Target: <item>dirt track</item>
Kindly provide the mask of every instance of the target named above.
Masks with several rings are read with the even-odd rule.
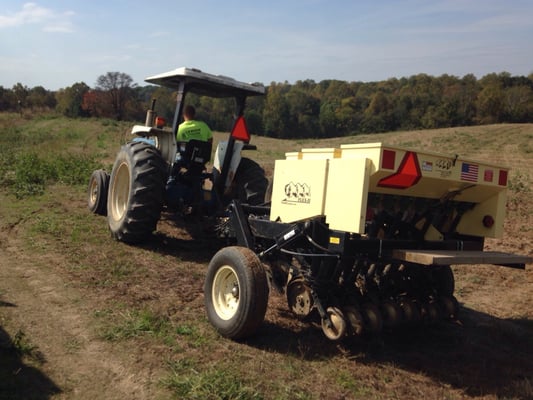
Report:
[[[90,296],[72,287],[69,282],[55,272],[51,266],[65,264],[61,254],[44,254],[38,257],[25,254],[17,239],[17,228],[2,233],[1,239],[0,278],[3,299],[9,299],[9,302],[0,302],[2,325],[7,318],[10,326],[17,326],[38,350],[28,364],[9,351],[8,346],[0,347],[0,354],[13,359],[11,368],[0,372],[0,376],[12,381],[0,383],[0,398],[10,398],[1,395],[14,392],[6,389],[16,386],[21,398],[45,399],[55,394],[54,398],[77,399],[139,399],[154,398],[150,383],[150,371],[143,370],[120,346],[112,345],[95,337],[92,315],[96,308]],[[0,330],[0,340],[9,340],[5,332]],[[14,376],[8,376],[14,370]]]

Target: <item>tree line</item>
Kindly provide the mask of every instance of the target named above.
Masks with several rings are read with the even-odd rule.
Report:
[[[378,82],[349,82],[337,80],[301,80],[293,84],[272,82],[266,89],[266,96],[252,97],[247,100],[246,118],[250,130],[255,134],[280,138],[323,138],[401,130],[463,126],[497,123],[516,123],[533,122],[533,73],[528,76],[513,76],[506,72],[488,74],[479,79],[470,73],[461,78],[448,75],[436,77],[425,74],[420,74],[405,78],[394,78]],[[98,77],[94,89],[82,82],[54,92],[39,86],[30,89],[18,83],[11,89],[0,88],[0,111],[53,110],[68,117],[98,117],[142,121],[153,97],[157,99],[156,112],[171,121],[175,109],[176,95],[172,90],[156,86],[137,86],[127,73],[109,72]],[[198,117],[206,121],[214,130],[228,131],[232,122],[227,120],[234,110],[233,99],[216,99],[189,94],[186,100],[198,108]]]

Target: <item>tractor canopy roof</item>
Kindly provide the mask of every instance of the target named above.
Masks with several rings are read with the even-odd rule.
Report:
[[[182,67],[171,71],[148,77],[144,81],[173,89],[179,90],[182,82],[184,83],[183,90],[201,95],[213,97],[242,97],[264,95],[265,89],[263,85],[259,84],[254,84],[241,82],[229,77],[220,75],[215,75],[203,72],[199,69]]]

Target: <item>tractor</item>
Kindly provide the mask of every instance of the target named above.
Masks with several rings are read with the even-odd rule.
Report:
[[[379,334],[382,330],[419,323],[430,324],[457,318],[459,304],[454,296],[455,282],[451,264],[493,264],[522,269],[533,261],[530,257],[484,250],[485,237],[502,237],[509,169],[505,167],[452,155],[388,145],[384,143],[344,144],[337,148],[308,148],[286,153],[284,159],[276,160],[272,182],[268,182],[262,168],[252,160],[241,157],[241,149],[253,148],[243,115],[246,97],[264,94],[264,88],[192,69],[183,68],[147,78],[148,82],[177,90],[177,102],[172,128],[165,129],[152,108],[148,111],[145,124],[134,126],[132,139],[120,149],[110,175],[102,170],[94,171],[89,182],[88,205],[92,212],[106,215],[111,234],[115,239],[129,243],[141,242],[154,231],[163,207],[192,210],[201,214],[215,216],[215,233],[226,246],[219,249],[208,264],[204,286],[205,309],[209,321],[222,336],[238,341],[256,334],[264,321],[270,291],[275,290],[285,295],[288,309],[300,320],[318,323],[327,338],[338,341],[348,337]],[[176,136],[186,92],[219,97],[233,97],[236,101],[236,118],[227,141],[218,144],[211,172],[204,168],[211,155],[211,144],[202,142],[176,143]]]
[[[164,120],[155,113],[155,99],[148,111],[144,125],[135,125],[131,131],[132,139],[120,148],[110,174],[103,170],[95,170],[89,179],[88,198],[88,207],[94,213],[106,216],[112,236],[117,240],[132,244],[142,242],[154,231],[165,206],[176,212],[209,215],[217,215],[232,198],[248,204],[258,204],[263,203],[268,184],[264,171],[255,161],[241,156],[241,150],[256,149],[250,143],[250,138],[244,117],[246,97],[264,95],[264,86],[240,82],[225,76],[209,74],[193,68],[180,68],[175,70],[146,78],[147,82],[176,90],[177,100],[171,129],[164,128]],[[234,98],[236,107],[234,124],[227,141],[219,143],[215,153],[212,171],[206,171],[206,163],[211,160],[212,144],[198,140],[191,140],[187,142],[177,142],[176,135],[181,119],[187,93],[218,98]]]

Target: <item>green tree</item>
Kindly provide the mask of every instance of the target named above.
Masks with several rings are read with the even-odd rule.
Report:
[[[245,111],[245,117],[249,131],[256,135],[265,135],[265,130],[263,120],[263,111],[265,103],[265,96],[255,96],[247,98],[247,105]]]
[[[1,86],[0,87],[0,111],[14,110],[17,106],[17,102],[14,95],[12,90],[6,89]]]
[[[391,129],[390,124],[390,115],[391,107],[390,102],[386,94],[382,91],[377,91],[371,98],[370,102],[364,112],[364,116],[361,125],[361,130],[368,133],[377,132],[384,132]]]
[[[319,90],[323,93],[320,99],[320,110],[319,121],[322,137],[339,137],[358,130],[359,113],[361,98],[356,95],[359,87],[358,84],[350,84],[343,81],[333,80],[329,80],[318,84]]]
[[[267,89],[265,104],[263,112],[263,117],[265,133],[266,136],[282,138],[286,138],[291,137],[289,129],[290,111],[289,105],[286,99],[285,95],[289,88],[288,83],[278,84],[273,82]]]
[[[249,133],[255,135],[262,135],[264,132],[263,122],[261,113],[253,109],[245,111],[245,118]]]
[[[96,89],[97,89],[103,92],[112,116],[118,120],[124,119],[126,110],[126,106],[134,100],[134,93],[133,89],[135,85],[130,75],[120,72],[107,72],[106,74],[98,77],[96,83]]]
[[[159,86],[152,86],[150,87],[146,87],[138,96],[144,101],[142,102],[146,105],[146,109],[151,106],[152,99],[156,99],[156,113],[166,119],[168,123],[172,123],[177,101],[176,96],[176,92],[168,88],[163,87]],[[147,90],[149,88],[152,90]]]
[[[89,115],[87,111],[82,107],[84,97],[90,89],[83,81],[66,88],[58,90],[55,95],[56,103],[56,110],[62,114],[69,117],[80,117]]]
[[[402,127],[407,128],[417,128],[422,127],[422,118],[426,113],[429,107],[437,104],[440,97],[440,92],[438,91],[434,81],[435,78],[425,74],[420,74],[409,77],[398,93],[401,106],[405,107],[407,114],[403,116]],[[428,122],[426,118],[426,123]]]
[[[531,120],[533,109],[533,92],[530,85],[517,85],[519,86],[514,86],[504,89],[503,94],[503,111],[505,122],[527,122]]]
[[[483,77],[480,82],[482,87],[476,101],[477,116],[476,118],[478,123],[485,124],[502,122],[504,99],[503,83],[501,77],[496,74],[490,74]]]
[[[461,88],[459,97],[458,116],[457,125],[471,125],[474,121],[476,113],[476,100],[480,89],[479,84],[476,78],[473,74],[466,74],[461,80]]]
[[[56,103],[55,97],[53,93],[47,90],[41,86],[37,86],[29,90],[28,95],[26,98],[29,107],[34,108],[48,108],[52,109],[55,107]]]
[[[338,106],[335,102],[328,102],[322,101],[320,108],[319,123],[322,137],[327,137],[342,136],[340,135],[336,135],[338,122],[337,118],[336,113]]]
[[[363,131],[362,130],[361,123],[364,117],[364,111],[368,105],[369,101],[367,98],[358,91],[356,96],[345,97],[341,99],[335,113],[337,129],[337,134],[333,136],[343,136]]]
[[[27,106],[26,101],[26,99],[29,93],[29,89],[28,87],[21,84],[22,83],[18,83],[13,86],[12,91],[13,94],[15,98],[17,105],[16,105],[19,109]]]
[[[320,137],[320,127],[319,123],[320,105],[320,100],[311,94],[312,88],[314,85],[314,81],[299,82],[291,87],[286,96],[287,102],[289,106],[289,128],[293,136],[298,137]]]

